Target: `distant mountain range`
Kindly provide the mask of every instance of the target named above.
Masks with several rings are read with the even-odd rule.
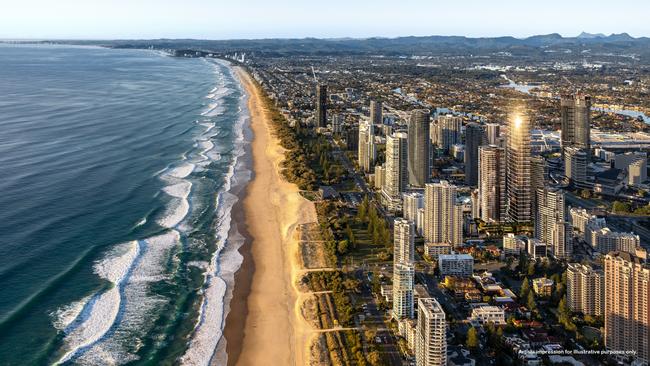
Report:
[[[517,38],[509,36],[497,37],[473,38],[461,36],[436,36],[384,38],[378,37],[362,39],[347,38],[327,39],[308,38],[298,39],[215,40],[175,39],[92,41],[56,41],[61,43],[94,44],[123,48],[141,48],[152,47],[156,48],[201,50],[220,53],[240,51],[267,54],[369,54],[402,55],[455,54],[506,52],[517,54],[537,53],[556,50],[574,50],[579,52],[588,49],[592,52],[611,53],[617,54],[628,53],[650,56],[650,37],[635,38],[626,33],[606,35],[602,34],[592,34],[583,32],[576,37],[564,37],[556,33],[532,36],[527,38]]]

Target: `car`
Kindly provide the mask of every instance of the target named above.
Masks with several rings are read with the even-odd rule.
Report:
[[[380,337],[378,336],[375,337],[375,342],[380,344],[381,342],[382,344],[382,341]]]

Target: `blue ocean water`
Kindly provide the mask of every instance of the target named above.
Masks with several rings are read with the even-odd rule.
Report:
[[[230,227],[230,210],[237,197],[232,193],[249,179],[244,155],[247,141],[245,95],[227,63],[203,59],[181,59],[146,50],[120,50],[88,47],[0,45],[0,365],[37,364],[183,363],[204,364],[225,356],[217,352],[233,275],[242,260],[236,250],[241,238],[227,237]]]

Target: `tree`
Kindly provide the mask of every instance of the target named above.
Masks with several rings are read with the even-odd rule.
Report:
[[[571,312],[566,303],[566,297],[564,297],[559,301],[558,308],[558,319],[560,323],[565,323],[569,321],[571,316]]]
[[[537,311],[536,303],[535,301],[535,297],[532,291],[530,291],[528,292],[527,303],[527,307],[532,311]]]
[[[357,245],[355,237],[353,232],[352,229],[349,224],[348,224],[346,228],[346,235],[349,243],[351,247],[356,249]]]
[[[373,366],[378,366],[383,364],[382,361],[381,357],[378,352],[379,351],[374,350],[369,353],[367,358],[369,363]]]
[[[476,350],[478,348],[479,344],[478,336],[477,331],[474,327],[470,327],[467,333],[467,337],[466,344],[467,347],[472,350]]]
[[[359,206],[358,209],[357,217],[360,221],[365,222],[367,218],[368,205],[369,205],[367,196],[365,196],[363,200]]]
[[[348,251],[348,249],[349,245],[348,240],[343,240],[339,241],[337,246],[337,250],[340,255],[346,254]]]
[[[530,287],[528,277],[525,277],[522,283],[520,290],[519,297],[522,299],[524,299],[528,297],[528,293],[530,292]]]
[[[528,263],[528,258],[525,252],[521,251],[523,252],[520,252],[518,260],[518,271],[521,273],[525,272],[524,271],[525,268],[526,270]]]
[[[629,213],[631,208],[629,203],[626,202],[616,201],[612,204],[612,211],[618,213]]]
[[[533,276],[535,274],[536,270],[536,263],[534,262],[530,262],[528,266],[527,271],[528,276]]]

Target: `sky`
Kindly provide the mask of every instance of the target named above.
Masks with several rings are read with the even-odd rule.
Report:
[[[73,0],[0,0],[0,39],[116,39],[185,38],[208,39],[295,38],[387,37],[437,35],[457,35],[475,37],[504,36],[524,37],[538,34],[559,33],[565,36],[576,36],[582,31],[605,34],[626,32],[634,36],[650,36],[650,0],[378,0],[323,0],[317,1],[295,0]]]

